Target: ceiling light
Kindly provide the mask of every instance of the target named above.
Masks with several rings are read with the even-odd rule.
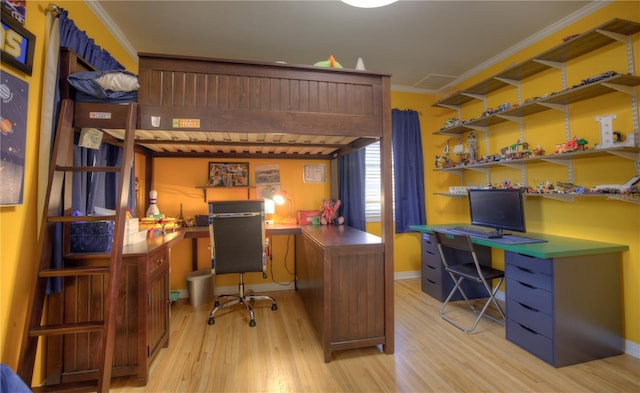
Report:
[[[355,7],[364,8],[375,8],[385,6],[396,2],[398,0],[340,0],[347,4]]]

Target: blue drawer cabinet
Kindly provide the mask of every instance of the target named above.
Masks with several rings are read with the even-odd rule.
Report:
[[[440,301],[444,301],[454,286],[454,283],[449,274],[444,267],[433,235],[424,232],[421,236],[421,257],[422,291]],[[463,282],[462,287],[466,295],[470,298],[486,297],[486,290],[479,285],[467,281]],[[467,253],[460,253],[455,250],[449,249],[445,249],[448,261],[455,263],[473,262]],[[491,248],[476,245],[476,251],[481,264],[489,266],[491,259]],[[458,291],[452,299],[461,301],[462,297]]]
[[[506,303],[506,338],[517,345],[555,367],[560,367],[615,355],[622,354],[620,271],[618,254],[604,254],[542,259],[505,251]]]

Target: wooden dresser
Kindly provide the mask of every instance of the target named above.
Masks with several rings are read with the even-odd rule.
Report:
[[[149,366],[161,348],[168,346],[169,340],[170,297],[169,292],[169,270],[170,248],[185,237],[182,231],[154,237],[146,241],[123,247],[123,265],[119,295],[118,313],[112,376],[136,376],[141,387],[147,384]],[[100,332],[76,334],[67,334],[61,337],[49,337],[47,347],[47,380],[48,384],[70,382],[97,378],[97,365],[99,360]],[[63,284],[63,292],[49,296],[48,313],[48,324],[92,321],[101,319],[103,310],[103,297],[106,284],[103,277],[65,277]],[[89,255],[83,255],[69,261],[75,266],[104,264],[108,259],[95,258]]]

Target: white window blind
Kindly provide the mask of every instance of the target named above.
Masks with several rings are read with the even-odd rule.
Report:
[[[365,159],[365,213],[367,222],[373,222],[380,221],[381,215],[381,179],[380,156],[380,142],[376,142],[366,146]]]

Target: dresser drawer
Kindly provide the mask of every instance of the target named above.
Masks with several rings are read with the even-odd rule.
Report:
[[[529,271],[533,273],[539,273],[549,275],[551,276],[553,272],[553,259],[548,259],[532,257],[512,252],[505,251],[505,265],[511,265],[518,266]]]
[[[148,256],[147,263],[147,269],[149,276],[155,272],[165,268],[168,266],[169,259],[166,250],[152,254]]]
[[[507,319],[506,324],[506,336],[507,340],[517,345],[550,364],[554,365],[553,346],[553,340],[510,319]]]
[[[546,290],[529,285],[516,280],[508,279],[506,281],[506,298],[519,302],[522,304],[532,308],[551,315],[553,312],[553,298],[552,293]]]
[[[507,278],[512,279],[536,288],[552,291],[553,285],[552,276],[534,271],[518,265],[508,264],[505,267],[505,273]]]
[[[507,317],[512,320],[532,330],[549,338],[553,338],[553,321],[552,316],[513,300],[509,297],[506,306]]]
[[[432,254],[439,255],[438,249],[435,240],[434,235],[426,234],[428,233],[423,233],[421,239],[421,247],[423,251],[427,250],[431,251]]]
[[[442,278],[442,274],[443,268],[441,263],[437,259],[434,264],[433,261],[424,261],[423,259],[422,266],[422,276],[428,278],[433,281],[437,282],[441,282]]]

